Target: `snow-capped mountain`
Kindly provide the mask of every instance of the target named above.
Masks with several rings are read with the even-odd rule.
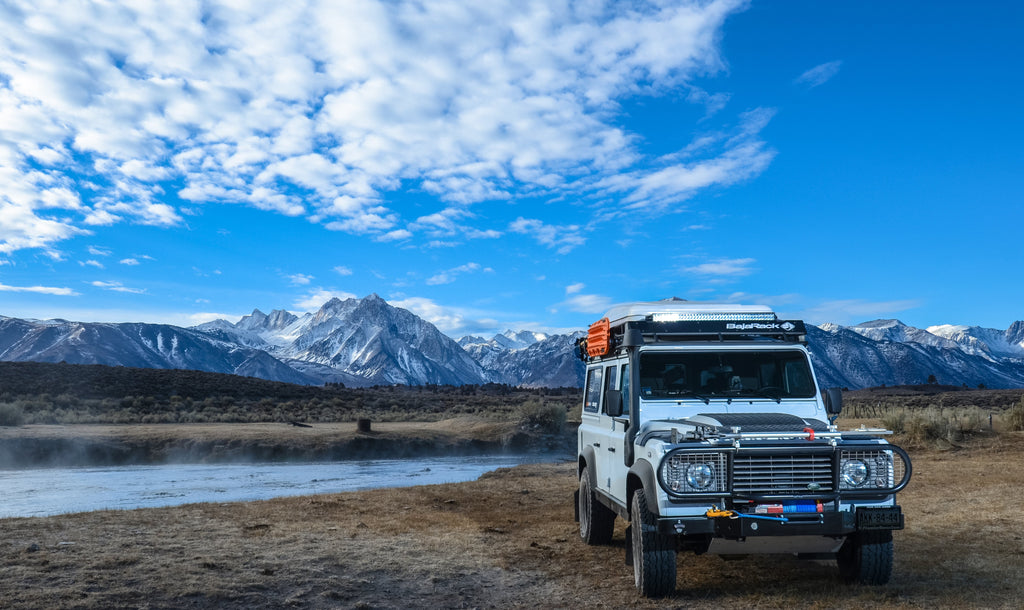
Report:
[[[193,330],[168,325],[131,323],[85,323],[60,320],[37,321],[0,317],[0,360],[17,361],[66,362],[72,364],[98,364],[144,368],[189,369],[251,376],[292,383],[310,384],[318,381],[287,365],[262,350],[227,341]]]
[[[906,325],[898,320],[890,319],[881,319],[845,327],[846,329],[877,342],[914,343],[944,348],[956,348],[956,344],[947,339],[927,331]],[[824,331],[843,327],[833,324],[826,324],[821,327]]]
[[[331,299],[316,312],[299,316],[280,310],[267,315],[257,310],[233,324],[223,320],[199,326],[195,329],[226,340],[232,337],[241,344],[257,346],[306,374],[356,385],[391,384],[451,384],[482,383],[488,380],[485,370],[451,339],[423,320],[406,310],[389,305],[375,293],[363,299]]]
[[[585,368],[582,362],[575,356],[574,347],[576,339],[585,333],[580,332],[566,335],[549,335],[537,332],[508,330],[487,340],[480,337],[467,336],[460,339],[459,344],[478,362],[486,369],[491,381],[531,387],[548,387],[581,386]]]
[[[929,327],[928,332],[953,342],[966,352],[983,356],[989,359],[1011,358],[1016,359],[1024,359],[1024,322],[1016,321],[1006,331],[972,326],[941,325]]]
[[[0,316],[0,360],[34,361],[118,365],[149,368],[182,368],[237,374],[302,384],[341,382],[351,387],[384,384],[464,384],[494,382],[537,387],[582,386],[584,367],[574,353],[575,340],[583,333],[554,335],[511,329],[488,339],[470,336],[455,342],[426,321],[373,295],[361,299],[331,300],[315,312],[295,314],[279,309],[267,314],[257,310],[235,322],[219,320],[188,329],[158,324],[119,324],[24,320]],[[808,326],[808,344],[821,386],[855,388],[924,383],[932,374],[940,384],[995,388],[1024,387],[1024,322],[1016,322],[1005,331],[971,326],[942,325],[919,330],[895,320],[877,320],[850,326],[831,324]]]
[[[585,367],[582,361],[576,356],[575,341],[585,333],[580,333],[551,335],[526,347],[509,351],[508,355],[490,368],[503,376],[511,385],[521,385],[529,387],[581,387],[583,383]]]
[[[1013,341],[1024,339],[1024,323],[1016,322],[1006,331],[960,326],[938,326],[923,330],[905,325],[895,320],[878,320],[847,327],[827,323],[819,327],[808,326],[808,342],[820,384],[824,387],[837,386],[854,389],[882,385],[922,384],[933,374],[939,384],[977,387],[980,383],[991,388],[1024,388],[1024,349]]]
[[[221,319],[189,329],[160,324],[110,324],[69,322],[61,320],[34,321],[0,317],[0,360],[34,361],[116,365],[146,368],[181,368],[243,375],[302,384],[341,382],[351,386],[403,384],[452,384],[483,383],[491,380],[486,371],[451,339],[407,310],[392,307],[375,294],[362,299],[330,300],[317,311],[300,316],[278,309],[268,315],[256,310],[234,323]]]
[[[530,331],[520,331],[506,330],[505,332],[494,335],[490,340],[475,336],[466,336],[459,339],[458,344],[476,361],[486,369],[495,371],[503,368],[502,360],[508,356],[510,352],[528,347],[538,342],[548,339],[548,335]]]

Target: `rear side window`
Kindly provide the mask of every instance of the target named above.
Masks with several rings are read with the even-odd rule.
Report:
[[[616,388],[617,369],[613,366],[610,366],[605,369],[605,390],[615,390]],[[606,399],[605,403],[605,407],[603,412],[607,413],[608,403]]]
[[[587,377],[586,390],[584,400],[584,411],[597,413],[599,408],[600,396],[602,388],[602,370],[599,368],[594,368],[587,371]]]

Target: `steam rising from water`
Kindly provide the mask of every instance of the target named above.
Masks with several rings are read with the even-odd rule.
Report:
[[[384,487],[398,487],[468,481],[495,469],[541,460],[537,455],[451,457],[311,463],[203,464],[181,464],[95,468],[74,468],[15,470],[0,470],[0,518],[40,516],[108,509],[128,509],[177,505],[201,502],[226,502],[260,500],[276,497],[339,492]]]

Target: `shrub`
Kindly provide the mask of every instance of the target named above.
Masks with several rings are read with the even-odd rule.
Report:
[[[563,405],[556,403],[546,403],[532,399],[522,403],[517,412],[521,425],[550,433],[559,433],[563,431],[566,420],[566,410]]]
[[[976,407],[965,409],[944,409],[936,407],[930,407],[922,410],[897,411],[884,418],[883,422],[895,432],[903,432],[910,440],[922,443],[941,440],[953,443],[967,440],[976,434],[984,432],[987,427],[985,423],[987,418],[981,409]]]
[[[902,434],[906,432],[906,423],[907,417],[905,411],[902,410],[893,412],[881,418],[882,426],[898,434]]]
[[[1024,431],[1024,398],[1022,398],[1020,402],[1009,409],[1004,415],[1007,429],[1010,431]]]
[[[25,415],[23,409],[18,404],[10,403],[0,404],[0,426],[22,426],[25,422]]]

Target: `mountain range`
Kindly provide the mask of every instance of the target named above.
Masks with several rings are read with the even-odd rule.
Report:
[[[257,309],[235,322],[218,320],[190,328],[144,323],[87,323],[62,320],[28,320],[0,316],[0,360],[58,362],[151,368],[180,368],[233,374],[308,385],[343,382],[346,386],[504,383],[532,387],[582,386],[584,364],[574,354],[574,343],[583,332],[555,335],[512,329],[489,338],[469,336],[454,341],[427,321],[372,294],[362,299],[332,299],[317,311],[299,315],[280,309],[266,314]],[[878,320],[851,326],[808,326],[808,343],[821,387],[857,388],[924,383],[932,375],[939,384],[1009,388],[1024,387],[1024,322],[1015,322],[1006,331],[970,326],[941,325],[919,330],[895,320]]]

